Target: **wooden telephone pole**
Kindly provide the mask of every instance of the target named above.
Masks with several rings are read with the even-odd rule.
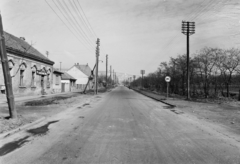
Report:
[[[95,81],[95,94],[98,94],[98,68],[99,56],[99,52],[100,40],[98,37],[96,43],[97,44],[96,51],[96,66]]]
[[[110,85],[112,85],[112,66],[110,64]]]
[[[10,74],[9,68],[7,55],[6,53],[5,40],[3,32],[2,18],[0,13],[0,55],[2,63],[2,67],[3,71],[4,79],[6,90],[6,96],[9,109],[10,118],[17,118],[17,113],[15,109],[15,105],[13,92],[12,85],[12,80]]]
[[[113,70],[112,76],[113,82],[113,86],[115,82],[114,75],[114,68]]]
[[[106,87],[107,89],[108,81],[108,55],[106,55]]]
[[[195,33],[195,22],[190,22],[182,21],[182,33],[186,35],[187,37],[187,100],[191,99],[190,98],[190,81],[189,66],[189,36]]]

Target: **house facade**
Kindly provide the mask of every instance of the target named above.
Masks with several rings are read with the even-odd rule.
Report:
[[[61,77],[63,73],[64,75],[64,73],[60,71],[55,68],[53,68],[53,91],[52,89],[53,93],[61,93],[62,92],[62,88]]]
[[[74,78],[66,72],[65,71],[61,78],[62,88],[62,92],[71,92],[76,91],[76,79]]]
[[[76,79],[76,89],[81,90],[79,91],[83,91],[86,86],[88,82],[88,80],[91,75],[91,68],[87,65],[89,64],[83,65],[79,65],[79,63],[76,63],[75,65],[70,68],[67,72],[67,73]],[[93,81],[90,81],[87,87],[87,89],[91,89],[93,85],[92,82]]]
[[[53,79],[53,66],[54,62],[50,60],[42,54],[31,45],[26,42],[24,38],[19,38],[8,33],[4,32],[5,41],[6,47],[6,51],[8,59],[10,75],[11,74],[13,91],[14,95],[22,96],[27,95],[34,95],[47,94],[51,93],[52,89]],[[5,89],[6,91],[4,80],[3,72],[2,67],[2,63],[0,63],[0,90],[1,90],[0,94],[5,94]]]

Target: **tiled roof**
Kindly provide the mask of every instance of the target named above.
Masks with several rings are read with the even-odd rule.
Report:
[[[76,67],[86,75],[89,76],[91,75],[91,68],[87,65],[89,64],[85,65],[75,65]]]
[[[28,43],[22,39],[19,38],[13,35],[6,32],[4,32],[5,42],[6,46],[6,50],[7,52],[11,52],[13,51],[22,56],[28,57],[29,58],[38,60],[43,62],[47,62],[49,64],[54,64],[54,62],[50,60],[45,56],[42,54]]]
[[[61,79],[64,80],[77,80],[75,78],[70,75],[66,72],[65,71],[63,75],[62,73]]]
[[[56,73],[64,74],[64,72],[62,72],[55,68],[53,68],[53,72],[58,72]]]

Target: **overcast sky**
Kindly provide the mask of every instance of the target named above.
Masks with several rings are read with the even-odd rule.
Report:
[[[49,58],[55,62],[55,67],[59,68],[59,63],[62,62],[62,67],[68,69],[75,63],[84,64],[89,64],[92,69],[95,62],[95,57],[96,37],[100,38],[100,60],[104,60],[100,65],[100,70],[105,70],[105,55],[109,54],[109,63],[115,71],[133,75],[139,75],[141,69],[145,70],[146,74],[156,71],[161,62],[168,61],[170,57],[175,57],[186,52],[186,36],[181,33],[181,24],[182,20],[191,21],[196,21],[196,33],[190,37],[191,53],[193,53],[205,46],[227,48],[240,46],[240,0],[33,0],[0,0],[0,8],[2,17],[4,30],[18,37],[25,37],[28,43],[33,43],[34,47],[44,54],[49,51]],[[87,18],[83,22],[84,14]]]

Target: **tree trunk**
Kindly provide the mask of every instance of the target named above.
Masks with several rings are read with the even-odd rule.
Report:
[[[227,97],[229,97],[229,83],[227,81],[226,85],[227,91]]]

